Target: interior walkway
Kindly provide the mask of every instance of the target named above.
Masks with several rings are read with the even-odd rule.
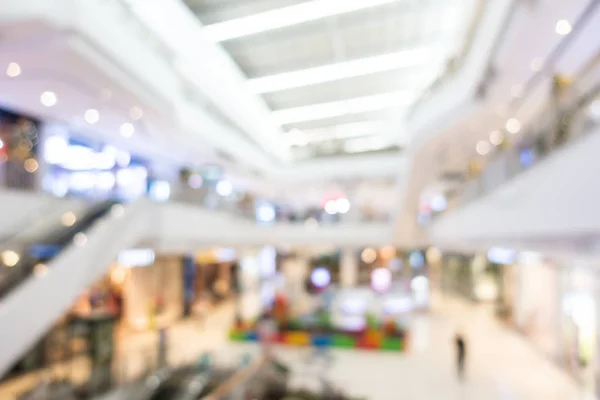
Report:
[[[363,396],[371,400],[535,400],[573,400],[590,399],[580,392],[575,382],[565,373],[536,351],[533,346],[518,334],[503,326],[491,316],[488,308],[475,306],[453,298],[445,298],[435,302],[435,310],[429,315],[417,315],[413,322],[413,340],[411,352],[406,354],[340,350],[333,352],[333,365],[327,372],[322,363],[306,363],[309,350],[280,347],[276,353],[285,361],[293,363],[295,373],[292,382],[296,386],[318,387],[318,375],[325,374],[337,386],[346,390],[348,394]],[[456,329],[464,330],[467,336],[468,354],[467,376],[464,382],[459,382],[455,372],[453,338]],[[239,351],[253,351],[251,346],[238,346]]]
[[[328,371],[319,363],[306,363],[309,350],[279,346],[277,355],[294,366],[292,385],[314,387],[318,385],[318,375],[324,374],[350,394],[364,396],[371,400],[397,400],[401,399],[420,400],[577,400],[586,399],[571,378],[541,355],[518,334],[503,326],[494,319],[486,308],[473,306],[454,298],[445,298],[435,302],[436,306],[432,314],[415,316],[412,326],[414,330],[411,351],[406,354],[340,350],[333,352],[334,364]],[[212,351],[219,363],[238,363],[243,352],[258,352],[256,345],[230,344],[227,340],[227,330],[233,320],[233,304],[227,304],[216,309],[204,325],[194,320],[182,322],[170,328],[167,338],[169,345],[168,358],[171,365],[198,360],[199,355],[206,351]],[[155,362],[158,337],[155,333],[142,333],[123,338],[120,344],[117,367],[123,379],[136,375]],[[456,329],[465,330],[468,342],[468,367],[466,381],[460,382],[456,379],[452,338]],[[7,393],[0,388],[0,398],[4,399]]]

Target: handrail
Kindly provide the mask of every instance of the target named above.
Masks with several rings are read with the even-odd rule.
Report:
[[[206,396],[201,400],[220,400],[233,393],[233,391],[246,382],[253,376],[267,363],[267,359],[264,357],[260,357],[249,365],[241,369],[219,386],[212,392]]]
[[[462,206],[489,193],[488,188],[492,189],[536,165],[555,150],[561,148],[587,133],[591,132],[598,122],[592,120],[585,112],[592,101],[600,95],[600,51],[576,74],[577,78],[566,90],[564,96],[567,100],[567,104],[560,105],[555,102],[548,108],[541,112],[540,120],[531,130],[534,134],[524,135],[526,139],[517,145],[504,151],[498,152],[496,156],[478,176],[469,181],[458,206]],[[523,151],[532,151],[531,163],[523,162],[520,157]],[[491,182],[488,175],[495,167],[502,179]],[[581,85],[590,89],[580,92]],[[595,79],[591,83],[589,79]],[[547,112],[549,108],[553,112]]]

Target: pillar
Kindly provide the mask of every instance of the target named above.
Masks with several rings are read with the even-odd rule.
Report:
[[[310,296],[306,290],[305,283],[309,273],[309,262],[308,258],[300,256],[294,256],[284,260],[281,266],[281,270],[285,279],[285,293],[287,294],[289,303],[292,308],[292,313],[302,313],[310,308]]]
[[[359,270],[359,266],[358,253],[356,249],[343,249],[342,251],[340,263],[340,286],[348,288],[351,287],[355,287],[358,283]]]

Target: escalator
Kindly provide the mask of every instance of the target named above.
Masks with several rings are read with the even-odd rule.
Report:
[[[86,209],[74,218],[60,218],[62,227],[46,230],[46,235],[31,236],[29,241],[19,244],[20,259],[0,277],[0,324],[2,332],[0,344],[0,377],[4,375],[19,358],[45,334],[76,300],[84,290],[104,275],[121,250],[136,245],[143,232],[148,232],[151,227],[152,219],[144,218],[149,204],[144,198],[130,205],[116,205],[112,202],[99,203]]]
[[[22,254],[9,250],[18,255],[18,262],[10,266],[4,265],[0,267],[0,300],[11,293],[10,292],[35,274],[41,275],[47,273],[47,265],[64,249],[71,244],[77,235],[86,231],[100,218],[104,216],[116,203],[112,201],[108,201],[95,204],[77,215],[71,212],[69,216],[73,221],[65,221],[67,226],[61,225],[61,221],[55,221],[58,227],[48,232],[42,232],[36,237],[32,237],[28,243],[12,243],[12,247],[19,249]]]

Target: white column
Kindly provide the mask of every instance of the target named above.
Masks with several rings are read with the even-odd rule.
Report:
[[[358,283],[358,270],[359,266],[358,257],[356,249],[343,249],[340,262],[340,287],[355,287]]]
[[[310,297],[305,288],[305,282],[308,277],[309,269],[309,263],[307,258],[299,257],[294,257],[285,260],[282,264],[281,270],[285,278],[285,293],[288,297],[289,303],[292,307],[292,313],[300,313],[306,311],[310,306]]]

